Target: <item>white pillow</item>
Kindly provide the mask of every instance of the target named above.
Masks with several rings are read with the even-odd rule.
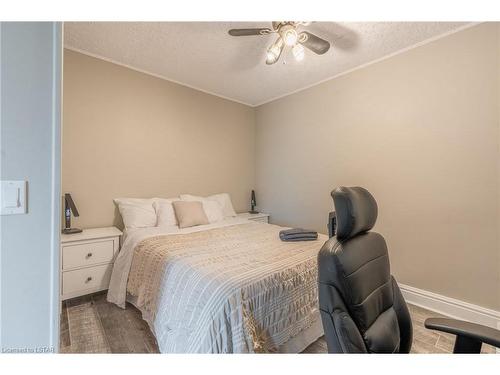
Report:
[[[177,198],[171,198],[167,199],[159,198],[154,198],[153,206],[156,212],[157,218],[157,226],[174,226],[178,225],[177,219],[175,213],[172,202],[180,200]]]
[[[201,202],[206,215],[208,219],[209,223],[215,223],[223,220],[225,216],[222,205],[216,200],[209,197],[206,198],[197,196],[187,195],[181,195],[180,198],[184,201],[196,201]]]
[[[180,195],[180,198],[187,201],[192,200],[202,200],[204,199],[217,201],[221,205],[224,217],[233,217],[237,216],[232,204],[230,196],[228,193],[221,193],[205,197],[195,196],[187,194]]]
[[[223,220],[224,219],[224,215],[222,207],[218,201],[206,199],[201,201],[206,215],[209,221],[209,223],[215,223]]]
[[[155,227],[157,222],[156,212],[153,206],[154,200],[150,199],[122,198],[118,198],[113,200],[118,206],[121,215],[126,229],[130,228],[134,228]]]

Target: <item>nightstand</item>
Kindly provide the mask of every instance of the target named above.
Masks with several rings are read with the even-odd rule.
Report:
[[[241,213],[237,215],[238,217],[242,218],[246,218],[246,219],[260,222],[269,223],[269,218],[270,214],[265,213],[261,213],[253,214],[247,212],[245,213]]]
[[[61,299],[63,300],[103,290],[108,289],[114,260],[120,248],[120,239],[122,232],[115,227],[107,227],[103,228],[85,229],[80,233],[70,235],[66,234],[61,234]]]

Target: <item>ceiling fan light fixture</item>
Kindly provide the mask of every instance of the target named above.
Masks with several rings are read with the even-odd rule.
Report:
[[[292,50],[292,54],[296,61],[300,61],[304,59],[305,55],[305,48],[317,55],[324,55],[330,48],[330,43],[326,40],[314,34],[304,30],[296,31],[301,28],[310,24],[310,22],[298,21],[272,21],[272,28],[245,28],[231,29],[228,31],[229,35],[238,37],[255,36],[265,36],[274,33],[278,34],[278,38],[273,44],[269,46],[266,52],[266,64],[269,65],[275,64],[280,58],[286,46]]]
[[[283,41],[281,37],[280,37],[268,48],[266,56],[266,64],[270,65],[276,63],[278,60],[282,52],[284,45]]]
[[[292,52],[294,57],[296,61],[301,61],[303,60],[305,55],[305,51],[302,45],[298,44],[297,44],[292,48]]]
[[[277,55],[272,51],[268,50],[267,52],[266,59],[266,63],[269,65],[274,64],[277,60]]]
[[[286,45],[290,47],[295,45],[297,43],[298,39],[298,34],[294,27],[292,26],[285,28],[282,32],[282,37]]]

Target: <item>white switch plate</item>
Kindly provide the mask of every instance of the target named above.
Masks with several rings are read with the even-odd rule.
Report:
[[[26,214],[26,191],[27,181],[9,181],[1,180],[0,199],[0,215]]]

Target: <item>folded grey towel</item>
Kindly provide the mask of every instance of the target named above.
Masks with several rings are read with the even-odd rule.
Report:
[[[317,236],[316,238],[304,238],[306,237],[298,238],[281,238],[280,236],[280,239],[284,242],[296,242],[309,241],[313,241],[317,240]]]
[[[284,235],[288,235],[307,234],[312,234],[317,235],[317,233],[316,231],[308,230],[301,228],[291,228],[293,229],[288,229],[280,231],[280,234]]]
[[[280,234],[280,237],[283,238],[290,238],[288,239],[295,238],[317,238],[317,234],[315,233],[302,233],[298,234]]]
[[[317,240],[318,236],[317,232],[300,228],[292,228],[294,229],[283,230],[279,232],[279,236],[282,241],[308,241]]]

